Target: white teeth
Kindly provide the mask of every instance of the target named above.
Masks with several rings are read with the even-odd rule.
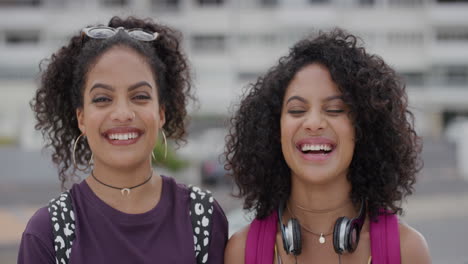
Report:
[[[139,136],[138,133],[133,132],[133,133],[115,134],[109,134],[108,137],[109,138],[113,140],[127,140],[137,138]]]
[[[318,144],[314,145],[310,144],[303,144],[301,148],[302,151],[321,151],[319,150],[326,151],[330,151],[332,150],[332,146],[329,144]]]

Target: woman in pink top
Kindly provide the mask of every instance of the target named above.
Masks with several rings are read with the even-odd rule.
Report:
[[[431,263],[429,252],[423,236],[408,225],[398,220],[397,215],[402,213],[401,200],[412,192],[416,174],[422,166],[419,156],[421,143],[413,127],[413,116],[408,107],[405,85],[396,73],[380,57],[366,53],[356,37],[341,30],[337,29],[299,42],[247,91],[231,121],[232,127],[226,147],[227,161],[239,190],[239,196],[244,198],[244,208],[255,211],[255,220],[247,227],[233,235],[228,244],[225,254],[226,263],[378,263]]]

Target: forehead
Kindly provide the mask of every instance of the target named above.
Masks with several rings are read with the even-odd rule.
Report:
[[[144,80],[153,84],[155,83],[151,67],[144,57],[132,49],[127,47],[113,47],[100,56],[95,63],[89,70],[87,76],[86,86],[89,86],[97,82],[101,82],[116,86],[127,85]]]
[[[320,100],[330,96],[337,95],[342,95],[336,83],[332,79],[329,70],[324,66],[320,64],[315,63],[306,66],[297,72],[291,81],[287,88],[284,99],[287,100],[291,96],[300,96],[309,99],[315,99],[315,98]]]

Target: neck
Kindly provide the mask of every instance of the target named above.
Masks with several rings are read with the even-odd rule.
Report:
[[[92,190],[99,198],[112,207],[126,213],[144,213],[153,208],[159,201],[162,188],[162,179],[153,171],[149,161],[133,166],[120,167],[116,168],[96,160],[93,170],[95,176],[101,183],[100,183],[90,175],[86,181]],[[151,173],[153,175],[149,181],[138,187],[133,189],[128,193],[103,185],[103,183],[116,187],[125,188],[133,187],[146,181]]]
[[[100,181],[109,185],[119,187],[129,187],[137,185],[147,180],[152,170],[151,164],[148,162],[144,162],[133,166],[119,167],[110,166],[97,160],[96,159],[93,171],[94,176]]]
[[[289,205],[289,210],[285,210],[285,214],[289,217],[293,215],[297,218],[302,226],[307,229],[319,234],[321,233],[328,234],[333,231],[334,224],[339,217],[345,216],[349,218],[355,217],[360,209],[355,207],[350,198],[351,188],[351,184],[347,181],[346,177],[339,177],[334,181],[324,184],[314,184],[302,182],[296,177],[292,177],[292,183],[291,194],[287,204]]]

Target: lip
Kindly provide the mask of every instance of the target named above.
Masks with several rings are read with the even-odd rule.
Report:
[[[324,137],[314,137],[310,138],[307,138],[297,141],[295,145],[296,149],[302,158],[308,161],[316,162],[320,162],[321,163],[325,162],[331,158],[335,152],[337,144],[334,141]],[[310,144],[314,145],[325,144],[330,145],[332,146],[332,150],[328,153],[324,154],[312,154],[310,153],[306,154],[301,151],[301,146],[305,144]]]
[[[135,144],[141,137],[144,133],[144,131],[140,129],[133,127],[115,127],[107,130],[101,134],[110,144],[115,145],[120,145],[118,146],[124,145],[128,145]],[[109,136],[111,134],[125,134],[127,133],[136,133],[138,136],[135,138],[124,140],[118,140],[110,139]]]

